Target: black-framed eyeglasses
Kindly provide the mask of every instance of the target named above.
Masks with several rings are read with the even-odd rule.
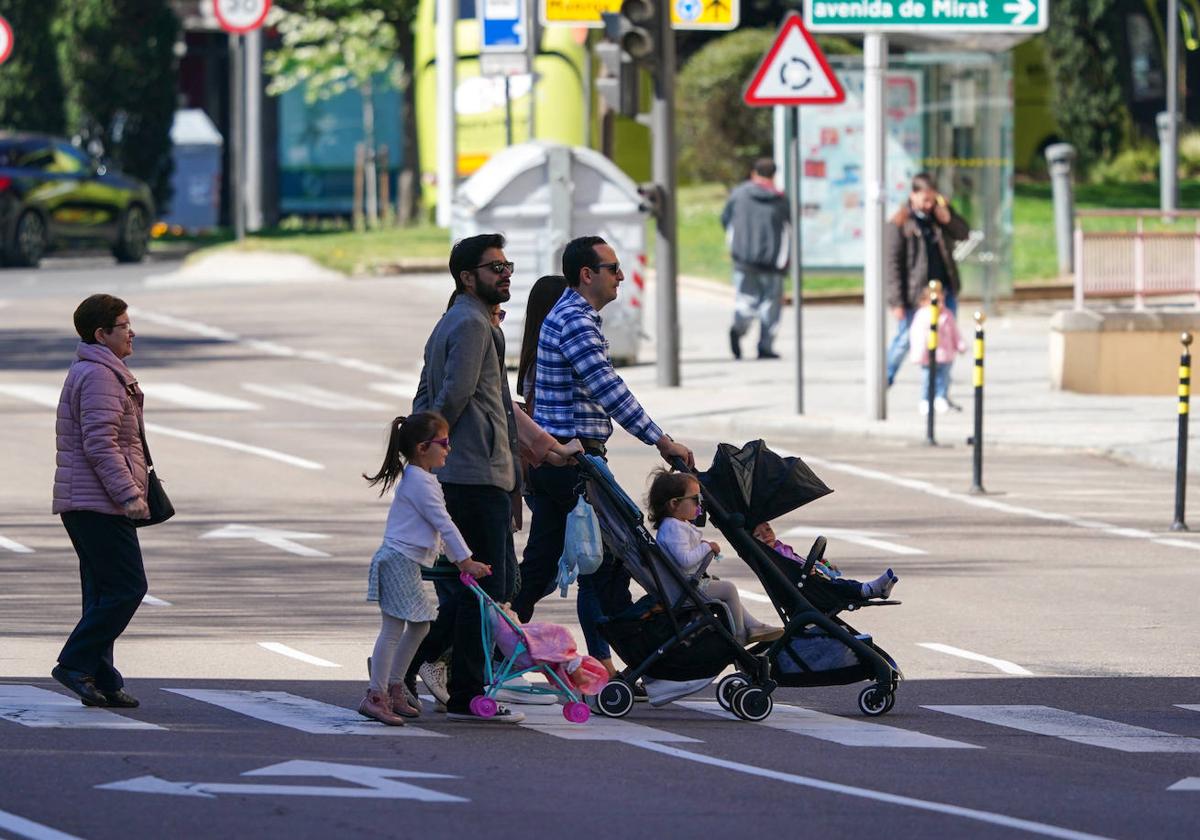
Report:
[[[502,261],[496,260],[479,264],[473,269],[487,268],[497,275],[504,273],[506,271],[511,275],[514,269],[514,263],[510,261]]]
[[[593,271],[600,271],[606,269],[615,274],[620,270],[620,262],[611,262],[609,263],[602,263],[598,264],[593,267]]]

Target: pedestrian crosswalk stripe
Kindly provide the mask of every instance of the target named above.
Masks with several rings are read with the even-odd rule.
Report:
[[[1200,739],[1182,736],[1040,705],[926,705],[922,708],[995,725],[1083,744],[1132,753],[1200,753]]]
[[[771,715],[762,721],[759,725],[852,747],[897,748],[979,749],[975,745],[875,723],[827,714],[800,707],[777,703]],[[685,701],[677,704],[687,708],[730,720],[736,719],[733,714],[724,710],[716,701]]]
[[[257,383],[243,383],[242,388],[258,395],[335,411],[370,410],[386,410],[389,406],[379,402],[355,397],[300,383],[289,383],[281,385],[269,385]]]
[[[1200,712],[1200,704],[1176,704],[1177,707],[1188,710]]]
[[[82,706],[78,698],[28,685],[0,684],[0,718],[28,727],[37,728],[78,728],[144,730],[158,730],[163,728],[153,724],[124,717],[107,709]]]
[[[439,733],[412,725],[397,727],[366,720],[353,710],[279,691],[227,690],[164,688],[165,691],[224,708],[230,711],[266,722],[312,734],[327,735],[404,736],[413,737],[445,737]]]
[[[76,835],[72,835],[5,811],[0,811],[0,828],[18,837],[27,838],[31,840],[81,840]]]
[[[52,408],[57,408],[61,391],[61,387],[37,384],[24,384],[0,383],[0,395],[35,403],[41,406]]]
[[[14,553],[34,553],[32,549],[18,542],[2,536],[0,536],[0,547]]]
[[[561,705],[519,705],[518,709],[526,716],[519,726],[567,740],[589,740],[645,743],[649,742],[700,743],[697,739],[669,732],[626,720],[607,718],[595,713],[585,724],[570,723],[564,719]]]
[[[375,383],[370,385],[371,389],[382,393],[407,399],[412,399],[416,392],[419,385],[419,380],[415,378],[399,382]]]
[[[139,383],[147,398],[152,404],[166,403],[192,409],[211,411],[250,411],[261,410],[261,406],[252,402],[179,383],[165,382],[149,382],[141,381]]]

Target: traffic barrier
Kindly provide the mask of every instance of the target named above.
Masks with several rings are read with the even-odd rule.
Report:
[[[974,429],[971,441],[973,445],[973,476],[970,494],[982,494],[986,493],[982,483],[982,457],[984,378],[984,328],[985,314],[977,310],[974,314],[975,326],[973,382],[974,388]]]
[[[1182,349],[1179,368],[1177,454],[1174,521],[1171,526],[1172,531],[1189,531],[1184,519],[1186,494],[1188,433],[1190,393],[1190,368],[1191,364],[1190,347],[1192,335],[1189,331],[1181,334]]]
[[[930,321],[927,342],[928,359],[927,364],[928,375],[927,380],[926,399],[927,445],[936,445],[935,434],[935,408],[937,365],[936,353],[938,345],[938,323],[940,316],[940,299],[942,288],[941,281],[933,280],[929,282],[930,298]]]

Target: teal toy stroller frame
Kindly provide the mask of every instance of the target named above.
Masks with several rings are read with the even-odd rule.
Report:
[[[516,663],[519,658],[529,652],[528,640],[523,630],[479,585],[473,576],[463,572],[459,577],[462,583],[475,594],[480,606],[482,641],[484,652],[484,673],[485,693],[471,699],[469,706],[471,713],[485,718],[497,715],[498,705],[494,695],[501,689],[534,695],[552,695],[563,701],[563,717],[571,723],[584,723],[590,718],[590,709],[579,691],[562,679],[556,670],[548,664],[535,662],[531,667],[519,667]],[[505,657],[498,666],[494,666],[491,654],[496,645],[490,617],[491,612],[497,615],[515,631],[519,640],[511,655]],[[507,686],[507,681],[529,673],[542,674],[549,683],[549,687],[533,686]]]

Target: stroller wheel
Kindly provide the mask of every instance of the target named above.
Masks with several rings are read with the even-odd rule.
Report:
[[[563,714],[565,719],[570,722],[580,724],[587,722],[590,717],[590,710],[586,702],[574,701],[564,705],[563,710]]]
[[[763,720],[770,715],[773,709],[773,699],[768,692],[755,686],[744,686],[732,692],[731,710],[736,716],[744,720],[755,722]]]
[[[599,711],[607,717],[619,718],[627,715],[634,703],[634,696],[632,686],[620,679],[611,679],[601,690],[596,700]]]
[[[858,703],[860,711],[867,716],[879,716],[885,714],[893,708],[895,701],[895,693],[877,685],[871,685],[863,689],[858,696]]]
[[[471,713],[479,717],[486,718],[494,717],[498,711],[498,703],[493,699],[482,695],[474,697],[470,702],[469,707]]]
[[[749,679],[743,672],[736,672],[722,678],[718,683],[716,691],[716,698],[720,706],[727,711],[731,711],[732,696],[735,690],[749,684]]]

